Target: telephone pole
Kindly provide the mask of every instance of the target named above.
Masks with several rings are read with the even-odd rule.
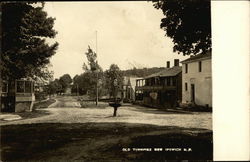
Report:
[[[99,73],[98,68],[98,67],[97,66],[96,72],[97,72],[96,77],[97,77],[96,80],[97,78],[96,83],[96,105],[98,105],[98,79],[99,81],[98,76],[98,71]],[[97,30],[96,32],[96,56],[97,54]],[[96,59],[96,66],[98,65],[98,61]]]

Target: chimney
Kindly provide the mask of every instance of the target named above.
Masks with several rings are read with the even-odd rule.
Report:
[[[170,61],[167,61],[166,64],[166,68],[170,68]]]
[[[174,66],[179,66],[179,59],[174,59]]]

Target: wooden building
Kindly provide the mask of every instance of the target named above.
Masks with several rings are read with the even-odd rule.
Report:
[[[211,57],[211,52],[209,52],[210,53],[196,55],[189,58],[183,61],[182,62],[183,66],[183,70],[182,79],[183,80],[182,101],[183,104],[187,104],[192,103],[196,105],[208,107],[212,107],[212,78]]]
[[[170,66],[170,62],[167,62],[167,68],[159,72],[146,77],[142,79],[138,79],[136,83],[135,93],[136,103],[148,106],[160,108],[173,108],[177,106],[180,101],[181,103],[182,95],[182,67],[179,66],[179,60],[175,58],[175,64],[172,68],[168,67]]]
[[[8,112],[17,112],[28,111],[32,111],[34,100],[35,102],[34,87],[34,81],[27,79],[19,79],[21,80],[16,80],[8,83],[5,81],[3,81],[3,84],[1,94],[0,93],[2,102],[1,101],[1,107],[1,111]]]

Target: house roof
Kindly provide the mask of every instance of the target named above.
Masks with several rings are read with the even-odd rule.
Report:
[[[197,54],[199,55],[191,56],[191,57],[187,59],[182,61],[181,63],[184,63],[191,62],[203,59],[205,59],[209,58],[207,59],[211,58],[211,52],[209,52],[205,54]]]
[[[182,71],[182,67],[178,66],[175,66],[171,68],[167,68],[157,73],[155,73],[146,77],[145,78],[145,79],[155,77],[164,77],[171,76],[175,76],[181,72]]]

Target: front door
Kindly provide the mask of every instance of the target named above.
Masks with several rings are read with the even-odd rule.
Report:
[[[191,84],[191,102],[194,102],[195,104],[195,85],[193,84]]]

